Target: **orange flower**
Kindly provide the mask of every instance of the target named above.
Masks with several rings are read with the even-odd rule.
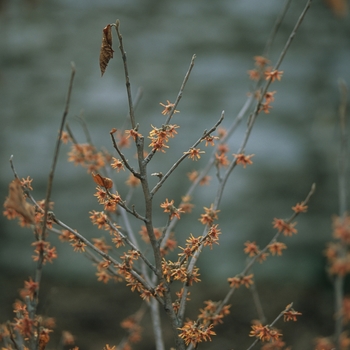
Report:
[[[297,231],[294,227],[296,224],[296,222],[292,223],[288,223],[281,219],[274,218],[273,225],[273,227],[277,229],[280,232],[284,232],[282,233],[286,236],[290,236],[294,233],[295,235],[297,232]]]
[[[103,350],[116,350],[116,346],[111,346],[108,344],[107,343]]]
[[[220,155],[217,153],[215,153],[216,163],[218,167],[227,167],[229,165],[229,161],[225,153],[221,153]]]
[[[140,183],[140,179],[136,177],[131,173],[130,174],[126,182],[125,183],[130,187],[137,187]]]
[[[35,294],[39,288],[39,284],[38,282],[34,282],[30,276],[29,281],[24,281],[25,286],[23,290],[22,288],[20,295],[21,294],[22,297],[27,296],[29,296],[30,299],[33,300]]]
[[[254,337],[256,337],[262,341],[278,340],[278,339],[281,334],[278,333],[278,331],[268,326],[269,325],[264,326],[263,327],[261,323],[256,323],[258,324],[252,325],[252,329],[249,335],[249,336]]]
[[[247,155],[247,156],[243,153],[239,154],[233,154],[234,158],[235,157],[237,165],[238,164],[242,164],[245,169],[246,165],[250,165],[254,163],[251,160],[251,159],[254,155],[255,154],[249,155]]]
[[[178,335],[183,339],[184,339],[186,345],[192,344],[195,349],[199,343],[205,341],[211,340],[211,336],[217,334],[212,330],[213,326],[213,323],[208,326],[203,325],[198,323],[190,320],[185,322],[183,327],[179,328],[178,329],[182,332]]]
[[[192,172],[188,173],[187,172],[187,176],[191,182],[194,182],[198,177],[199,176],[198,171],[194,170]]]
[[[111,163],[111,167],[117,170],[118,173],[120,170],[124,170],[125,172],[124,164],[118,159],[114,157],[112,157],[112,161],[114,162]]]
[[[297,316],[303,315],[299,312],[298,312],[291,308],[287,311],[286,311],[283,313],[284,317],[284,321],[288,321],[292,320],[293,321],[297,321]]]
[[[269,245],[268,248],[272,255],[278,254],[276,255],[282,255],[282,250],[287,248],[285,244],[280,242],[274,242]]]
[[[280,81],[283,74],[283,71],[273,70],[270,69],[265,72],[265,76],[266,80],[269,80],[270,78],[271,82],[274,82],[276,80]]]
[[[333,218],[333,225],[332,223],[333,229],[333,237],[349,245],[350,241],[350,218],[349,216],[341,217],[336,216],[334,217]]]
[[[271,62],[266,58],[262,56],[256,56],[254,57],[255,63],[255,65],[258,67],[262,68]]]
[[[129,135],[126,135],[118,130],[116,136],[116,137],[118,141],[118,147],[121,149],[125,147],[127,148],[130,147],[130,142]]]
[[[160,103],[160,105],[164,107],[164,111],[163,109],[162,113],[164,115],[170,114],[171,111],[175,105],[176,104],[171,103],[168,99],[167,102],[167,104]],[[174,110],[174,113],[179,113],[179,111],[178,110]]]
[[[270,113],[270,109],[274,108],[267,102],[264,102],[266,103],[262,103],[260,106],[260,110],[259,108],[260,113],[262,110],[265,114],[269,114]]]
[[[209,143],[211,146],[214,146],[214,140],[219,139],[219,137],[217,136],[208,135],[201,141],[205,140],[206,141],[205,146],[208,146]]]
[[[244,276],[238,275],[234,277],[228,278],[227,281],[228,281],[231,288],[238,288],[242,285],[245,285],[246,288],[248,288],[254,283],[253,280],[253,274],[249,274],[251,275],[246,275]]]
[[[258,254],[259,253],[259,249],[255,242],[252,242],[248,241],[244,243],[245,247],[244,249],[244,253],[249,254],[250,257],[252,257]]]
[[[71,243],[72,247],[73,245],[74,251],[81,252],[85,252],[85,250],[86,244],[80,240],[75,238],[74,236],[73,242]]]
[[[182,199],[182,201],[179,207],[184,213],[191,213],[194,206],[194,204],[190,203],[191,197],[189,196],[183,196]]]
[[[63,131],[61,135],[61,141],[65,144],[67,144],[70,140],[71,142],[71,139],[69,135],[66,131]]]
[[[201,218],[199,220],[203,225],[207,225],[211,226],[215,220],[219,219],[217,213],[221,211],[219,210],[214,210],[213,208],[213,204],[209,207],[211,208],[204,207],[205,214],[201,214]]]
[[[249,79],[257,81],[260,79],[261,75],[259,71],[260,70],[254,69],[252,70],[248,70],[247,72],[249,76]]]
[[[210,246],[211,250],[214,243],[216,244],[220,244],[218,243],[219,239],[219,235],[221,234],[221,230],[218,228],[218,224],[211,226],[205,238],[204,246]]]
[[[307,211],[308,207],[309,206],[307,206],[302,203],[297,203],[293,208],[292,206],[292,210],[296,213],[305,213]]]
[[[274,95],[276,92],[277,91],[272,91],[270,92],[266,92],[264,97],[267,104],[268,104],[274,101]]]
[[[27,189],[32,191],[33,189],[31,185],[31,184],[33,180],[34,179],[29,178],[31,177],[29,176],[28,175],[26,179],[22,178],[21,182],[21,186],[27,188]]]
[[[200,149],[199,148],[195,149],[197,148],[191,148],[189,151],[185,152],[184,153],[184,154],[188,154],[190,159],[197,161],[199,158],[200,160],[200,154],[202,154],[206,152],[204,151],[200,151]]]
[[[127,136],[127,138],[131,137],[136,141],[137,138],[141,138],[143,136],[135,130],[133,129],[129,129],[131,130],[125,130],[125,134],[127,134],[126,138]]]
[[[175,200],[171,200],[170,203],[167,198],[166,201],[162,203],[161,203],[160,207],[164,209],[164,212],[169,212],[170,214],[170,219],[173,219],[174,217],[178,217],[176,218],[180,219],[180,213],[183,213],[183,211],[181,208],[177,208],[173,205],[174,201]]]
[[[104,237],[103,237],[99,239],[97,238],[93,238],[92,241],[94,242],[94,246],[103,252],[107,254],[110,249],[112,249],[112,247],[106,244]]]

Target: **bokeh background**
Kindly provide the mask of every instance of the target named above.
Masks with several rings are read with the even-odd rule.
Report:
[[[104,0],[98,1],[84,0],[2,0],[0,16],[0,56],[1,148],[0,195],[5,200],[8,184],[13,177],[8,160],[12,154],[18,175],[33,177],[34,196],[38,199],[44,198],[58,128],[64,107],[70,73],[70,62],[74,60],[77,70],[69,113],[69,123],[79,141],[86,142],[78,116],[84,117],[95,145],[113,152],[109,134],[111,128],[127,128],[126,116],[128,111],[122,63],[115,40],[115,56],[101,79],[98,61],[103,27],[119,18],[127,54],[133,94],[142,86],[143,95],[136,111],[141,133],[147,134],[151,124],[159,126],[164,120],[159,103],[175,99],[193,54],[197,55],[194,68],[180,104],[175,122],[181,126],[178,137],[167,152],[154,158],[150,171],[166,171],[189,146],[225,112],[224,126],[229,126],[243,105],[252,87],[246,72],[254,66],[253,57],[261,54],[277,17],[284,5],[280,0],[192,0]],[[261,265],[254,267],[259,293],[269,322],[291,301],[304,315],[296,324],[279,324],[287,342],[295,349],[311,349],[315,336],[327,336],[333,333],[333,289],[327,274],[323,252],[327,241],[331,240],[331,219],[339,211],[337,174],[339,147],[339,128],[338,113],[339,97],[338,78],[350,83],[350,22],[346,12],[335,13],[326,2],[315,0],[281,66],[284,78],[270,88],[277,91],[271,113],[259,116],[246,150],[255,154],[253,166],[234,170],[224,193],[219,222],[223,232],[220,245],[203,253],[199,263],[203,283],[194,287],[188,317],[195,318],[205,299],[221,300],[227,291],[226,279],[240,272],[245,264],[243,245],[246,240],[255,241],[262,247],[274,234],[271,223],[274,217],[288,217],[294,204],[304,199],[314,181],[318,187],[306,214],[298,218],[298,235],[284,240],[288,247],[282,258],[271,257]],[[101,349],[105,343],[117,344],[124,335],[119,326],[120,320],[139,309],[140,299],[121,284],[101,284],[96,281],[95,268],[88,260],[52,235],[51,242],[57,247],[59,259],[44,268],[39,313],[56,318],[57,328],[52,337],[51,349],[58,347],[61,330],[70,330],[74,335],[81,350]],[[95,185],[85,171],[67,162],[68,147],[63,145],[55,177],[52,197],[57,217],[90,238],[102,236],[89,221],[88,211],[99,208],[93,196]],[[0,218],[0,323],[13,318],[12,305],[25,279],[34,274],[35,266],[32,260],[32,232]],[[257,317],[250,292],[243,288],[233,295],[231,312],[224,325],[218,327],[213,343],[203,344],[202,349],[246,349],[252,341],[248,336],[251,320]],[[188,234],[200,235],[202,227],[197,220],[204,206],[209,206],[215,193],[215,173],[211,185],[198,188],[193,197],[196,207],[192,215],[181,220],[176,230],[177,241],[183,246]],[[186,173],[203,165],[187,161],[181,166],[156,197],[156,204],[173,197],[177,204],[189,185]],[[305,2],[293,0],[274,42],[269,58],[276,62]],[[153,349],[149,318],[144,318],[144,341],[134,349]],[[231,154],[236,152],[244,136],[246,119],[229,143]],[[118,176],[120,194],[126,195],[125,175]],[[156,215],[156,225],[163,226],[166,218],[160,211]],[[166,333],[168,349],[172,344],[170,334]],[[132,198],[137,205],[139,198],[137,194]]]

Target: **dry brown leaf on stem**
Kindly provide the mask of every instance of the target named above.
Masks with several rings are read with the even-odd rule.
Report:
[[[113,58],[112,39],[111,25],[108,24],[103,30],[103,34],[101,47],[100,52],[100,58],[99,60],[100,64],[101,76],[103,76],[110,59]]]
[[[11,209],[15,211],[25,219],[28,223],[34,223],[34,206],[26,202],[23,192],[20,180],[15,178],[9,185],[9,194],[5,201],[4,206],[7,209]]]
[[[92,175],[94,182],[100,186],[105,188],[108,189],[112,188],[113,184],[113,182],[110,178],[104,177],[97,173],[97,174],[92,173]]]

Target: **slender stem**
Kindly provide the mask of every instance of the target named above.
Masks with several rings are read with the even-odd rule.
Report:
[[[72,69],[71,74],[66,102],[56,143],[53,160],[50,173],[49,174],[47,190],[45,200],[44,209],[44,213],[41,231],[36,229],[35,229],[37,240],[45,240],[46,238],[47,223],[49,210],[50,200],[52,189],[55,170],[58,158],[59,150],[61,142],[61,138],[69,108],[73,84],[75,73],[75,66],[73,62],[71,65]],[[35,275],[35,281],[38,286],[34,294],[34,298],[31,302],[34,314],[38,303],[39,289],[42,273],[42,269],[44,261],[44,251],[40,249]]]
[[[45,239],[46,226],[47,222],[47,217],[49,209],[51,193],[52,190],[54,174],[58,158],[59,151],[61,143],[61,138],[65,123],[68,113],[69,109],[70,101],[75,73],[76,72],[74,63],[72,61],[71,66],[72,68],[68,91],[65,108],[63,114],[61,121],[61,124],[57,138],[51,170],[49,175],[48,184],[45,201],[44,214],[42,228],[42,239]]]
[[[165,124],[168,125],[172,117],[175,112],[176,108],[182,97],[183,92],[186,84],[189,78],[191,72],[194,66],[194,61],[196,57],[195,53],[192,57],[189,68],[184,78],[183,82],[181,86],[176,100],[173,107],[170,112]]]
[[[156,346],[156,350],[165,350],[164,341],[162,332],[162,328],[160,315],[159,311],[159,304],[156,299],[152,298],[150,301],[151,314],[153,326],[153,330],[155,339]]]
[[[291,0],[287,0],[280,14],[277,18],[274,26],[272,30],[270,35],[263,52],[264,52],[263,55],[264,57],[268,57],[268,54],[272,45],[276,35],[285,16],[290,6],[291,2]]]
[[[129,107],[129,115],[131,123],[133,130],[136,126],[136,123],[134,113],[134,108],[132,99],[131,88],[128,69],[126,52],[125,52],[123,44],[123,39],[119,29],[120,25],[120,21],[117,19],[115,24],[110,25],[115,26],[118,37],[119,43],[119,47],[122,57],[124,68],[125,77],[127,94]]]

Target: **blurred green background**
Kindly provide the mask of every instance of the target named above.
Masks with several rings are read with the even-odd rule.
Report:
[[[114,36],[115,56],[101,79],[98,61],[103,27],[119,18],[127,54],[133,94],[142,86],[143,96],[136,111],[141,133],[147,135],[151,125],[160,126],[164,120],[159,103],[175,99],[193,54],[198,57],[178,109],[182,112],[173,121],[180,125],[179,134],[167,152],[156,156],[150,167],[150,172],[165,171],[202,135],[203,130],[211,127],[225,110],[224,127],[229,126],[243,105],[253,85],[246,72],[254,66],[253,57],[261,54],[277,17],[284,5],[280,0],[216,0],[162,0],[84,0],[3,1],[0,16],[0,41],[1,161],[0,184],[1,198],[6,199],[8,184],[13,177],[8,160],[12,154],[19,177],[32,176],[35,199],[44,198],[58,128],[64,107],[70,73],[70,61],[75,62],[77,72],[70,107],[69,122],[79,142],[86,142],[77,116],[83,114],[95,145],[113,152],[109,132],[113,128],[129,128],[125,117],[128,111],[122,63]],[[336,16],[323,1],[314,1],[281,66],[284,73],[281,81],[272,85],[271,90],[277,90],[271,113],[259,116],[246,150],[248,154],[254,153],[254,166],[235,169],[227,185],[222,202],[219,223],[222,230],[221,244],[203,253],[199,261],[202,283],[194,287],[188,317],[195,318],[205,299],[221,300],[227,291],[226,279],[240,272],[245,264],[243,245],[246,240],[256,241],[262,248],[274,234],[271,223],[274,217],[290,217],[292,206],[304,199],[314,181],[318,185],[307,214],[298,217],[298,235],[284,240],[288,247],[282,258],[272,257],[254,269],[263,305],[270,322],[291,301],[304,315],[296,324],[280,324],[287,342],[295,349],[311,349],[314,336],[330,335],[333,331],[333,303],[332,286],[325,271],[324,246],[331,238],[331,217],[338,212],[338,186],[337,177],[339,145],[338,107],[339,103],[338,78],[350,83],[350,24],[348,16]],[[102,285],[96,281],[95,269],[88,260],[52,235],[49,240],[57,247],[59,259],[44,268],[39,313],[57,318],[57,327],[51,348],[55,348],[60,332],[65,329],[75,334],[81,350],[102,348],[105,343],[117,344],[124,334],[119,327],[120,320],[139,309],[140,299],[121,284]],[[88,211],[99,208],[93,195],[95,186],[86,171],[66,162],[68,147],[62,146],[52,194],[56,216],[89,238],[103,235],[90,223]],[[35,266],[32,260],[32,232],[0,217],[0,323],[13,318],[12,305],[25,279],[34,274]],[[242,289],[233,295],[231,312],[225,324],[216,329],[218,335],[212,343],[204,344],[203,349],[245,349],[252,341],[248,336],[251,320],[257,317],[250,292]],[[197,220],[204,206],[209,207],[215,194],[215,173],[211,173],[213,186],[200,187],[192,197],[196,207],[192,215],[182,218],[176,229],[177,240],[182,247],[188,234],[201,235],[202,227]],[[185,161],[156,196],[155,204],[172,197],[178,205],[189,184],[186,173],[205,165],[205,155],[202,162]],[[304,5],[304,1],[293,1],[276,37],[269,58],[275,63]],[[230,153],[236,152],[243,138],[246,124],[245,120],[229,143]],[[146,318],[145,342],[137,345],[135,349],[154,349]],[[121,174],[117,181],[121,195],[126,195],[126,174]],[[154,224],[163,226],[167,218],[158,210]],[[132,200],[137,203],[140,197],[136,195]],[[172,346],[170,336],[166,347]]]

